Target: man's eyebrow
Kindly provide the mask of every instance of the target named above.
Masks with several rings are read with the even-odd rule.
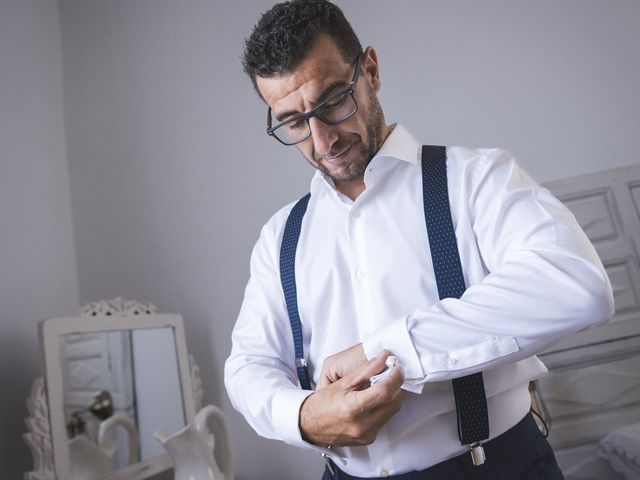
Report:
[[[339,80],[332,83],[326,88],[323,91],[319,96],[315,103],[316,105],[319,104],[326,99],[331,96],[338,87],[345,87],[349,84],[343,80]],[[295,110],[290,110],[285,112],[276,114],[275,115],[276,120],[279,122],[286,118],[297,115],[305,112],[299,112]]]

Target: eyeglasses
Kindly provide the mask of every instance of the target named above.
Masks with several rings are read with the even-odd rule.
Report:
[[[267,134],[275,138],[283,144],[289,146],[302,142],[311,136],[311,131],[309,123],[310,118],[315,117],[329,125],[336,125],[346,120],[354,115],[358,109],[354,94],[356,85],[359,76],[360,54],[355,61],[355,70],[351,81],[346,89],[328,98],[306,113],[295,115],[272,127],[272,112],[270,107],[268,108],[267,129]]]

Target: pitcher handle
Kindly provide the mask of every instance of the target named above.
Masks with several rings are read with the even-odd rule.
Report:
[[[195,425],[197,430],[205,437],[211,434],[207,426],[207,421],[211,416],[219,424],[221,432],[223,436],[223,441],[226,453],[224,461],[223,470],[224,480],[233,480],[234,474],[234,469],[233,456],[226,417],[220,409],[214,405],[207,405],[198,412],[195,417]]]
[[[127,431],[129,439],[129,447],[128,466],[138,462],[139,436],[134,424],[130,419],[120,414],[116,414],[101,422],[100,424],[98,436],[98,443],[100,447],[107,446],[110,442],[107,436],[108,431],[115,425],[121,425]]]

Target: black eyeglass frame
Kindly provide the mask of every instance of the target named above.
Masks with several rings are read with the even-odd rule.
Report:
[[[267,129],[267,134],[273,137],[284,145],[289,146],[295,145],[304,141],[311,136],[311,129],[309,123],[310,118],[315,117],[329,125],[337,125],[347,120],[357,113],[358,109],[358,104],[355,98],[355,88],[359,77],[360,67],[361,53],[355,58],[355,70],[352,79],[349,84],[345,89],[326,99],[307,112],[296,115],[272,127],[272,112],[271,107],[268,107]],[[347,94],[351,96],[356,108],[351,113],[341,120],[333,122],[316,113],[332,101]],[[285,124],[305,119],[310,133],[303,138],[292,143],[288,143],[279,138],[274,132]]]

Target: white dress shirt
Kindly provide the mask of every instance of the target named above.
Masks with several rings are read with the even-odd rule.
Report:
[[[318,172],[311,181],[311,197],[303,223],[296,259],[298,302],[310,375],[317,382],[325,357],[362,342],[368,359],[387,348],[404,365],[407,394],[401,409],[384,427],[370,446],[334,448],[333,457],[342,470],[356,476],[383,476],[423,469],[465,451],[458,439],[451,379],[483,370],[492,438],[512,427],[530,410],[528,383],[547,371],[535,354],[574,333],[612,318],[613,302],[610,284],[597,254],[567,208],[520,169],[510,153],[497,149],[447,148],[448,185],[451,209],[467,289],[461,299],[438,299],[424,217],[419,143],[398,124],[369,164],[364,175],[366,190],[354,201],[336,191],[332,181]],[[232,335],[233,347],[225,366],[225,383],[233,405],[260,435],[298,446],[322,450],[302,440],[297,420],[301,403],[311,392],[298,388],[293,341],[279,275],[279,251],[285,223],[294,202],[281,209],[264,225],[251,257],[251,273],[241,310]]]

